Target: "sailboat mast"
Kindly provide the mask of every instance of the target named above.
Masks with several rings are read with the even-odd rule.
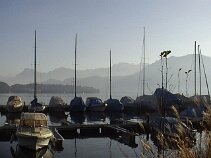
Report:
[[[34,52],[35,50],[34,55],[34,99],[37,98],[37,93],[36,95],[37,91],[37,87],[36,74],[36,29],[35,32],[35,45]]]
[[[143,45],[143,97],[145,94],[145,26],[144,28],[144,32]]]
[[[200,45],[198,45],[198,54],[199,68],[199,83],[200,97],[202,92],[201,86],[201,82],[202,84],[201,79],[201,64],[200,51]]]
[[[203,57],[200,49],[200,54],[203,68],[206,82],[206,84],[209,97],[210,95],[208,83],[207,77],[204,64],[203,59]]]
[[[111,48],[110,51],[110,99],[112,99],[111,94]]]
[[[77,91],[76,86],[76,59],[77,45],[77,34],[76,32],[75,43],[75,98],[76,96],[76,89]]]
[[[195,40],[194,53],[194,94],[196,97],[196,42]]]

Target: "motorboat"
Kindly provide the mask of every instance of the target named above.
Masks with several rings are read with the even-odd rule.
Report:
[[[23,107],[23,103],[21,97],[19,96],[10,96],[8,99],[6,108],[7,112],[22,112]]]
[[[41,113],[22,113],[21,115],[20,124],[17,129],[16,133],[17,141],[18,139],[18,144],[23,147],[34,150],[37,150],[42,148],[48,146],[50,140],[53,136],[53,135],[52,131],[48,128],[47,123],[47,118],[45,114]]]
[[[101,112],[105,111],[107,104],[102,102],[103,101],[99,98],[95,97],[88,97],[86,100],[87,111],[92,111]]]
[[[40,149],[35,151],[36,150],[32,150],[28,149],[22,147],[17,144],[16,148],[14,148],[11,146],[10,148],[11,154],[13,158],[30,158],[28,157],[33,158],[53,158],[54,156],[54,152],[55,152],[52,148],[46,147]]]

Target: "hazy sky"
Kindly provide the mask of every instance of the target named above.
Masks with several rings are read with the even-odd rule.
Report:
[[[37,56],[38,70],[42,72],[46,72],[62,66],[69,68],[73,68],[74,64],[74,43],[75,33],[78,33],[78,69],[83,69],[101,67],[107,67],[109,63],[109,50],[112,49],[112,60],[113,64],[121,62],[135,63],[139,63],[141,59],[143,34],[143,27],[146,26],[146,44],[147,62],[151,63],[159,59],[160,52],[164,50],[171,50],[173,56],[180,56],[193,53],[195,39],[200,44],[204,55],[211,56],[211,0],[0,0],[0,75],[11,75],[19,73],[25,68],[33,68],[34,38],[34,30],[37,29]]]

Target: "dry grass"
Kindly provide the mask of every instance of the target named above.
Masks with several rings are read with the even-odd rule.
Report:
[[[198,140],[198,143],[192,148],[188,148],[185,144],[183,140],[180,140],[179,143],[179,157],[184,158],[210,158],[211,156],[211,131],[210,133],[211,125],[211,108],[209,107],[205,113],[203,115],[203,123],[205,128],[203,132],[200,134],[199,134],[200,136]]]
[[[203,115],[203,123],[205,128],[203,132],[201,133],[197,133],[197,138],[196,136],[197,141],[195,145],[194,146],[190,146],[189,142],[190,142],[189,138],[183,136],[184,132],[181,127],[182,126],[178,125],[176,133],[173,138],[171,136],[171,142],[169,137],[164,136],[162,133],[158,133],[156,137],[160,144],[156,146],[162,149],[160,150],[170,151],[172,152],[167,155],[162,155],[163,153],[158,150],[156,151],[153,144],[151,144],[147,141],[141,140],[140,142],[142,145],[143,149],[143,153],[141,153],[141,157],[157,157],[161,158],[166,157],[175,158],[179,157],[180,158],[211,158],[211,112],[211,108],[207,108],[209,109]],[[178,119],[179,119],[179,115],[177,112],[176,108],[173,108]],[[174,146],[177,148],[172,149],[172,146]],[[189,122],[190,125],[193,122]]]

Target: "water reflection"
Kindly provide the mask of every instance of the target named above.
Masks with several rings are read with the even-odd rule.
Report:
[[[20,123],[20,121],[21,113],[7,113],[6,115],[6,119],[5,123],[7,123],[11,125],[19,125]]]
[[[137,144],[127,144],[128,137],[122,137],[120,133],[115,133],[115,129],[112,133],[111,129],[107,130],[109,131],[102,132],[100,128],[99,133],[95,132],[98,130],[92,131],[87,131],[79,129],[79,132],[75,130],[64,130],[61,128],[59,132],[65,140],[63,141],[64,149],[60,154],[60,156],[65,157],[70,154],[73,157],[83,157],[85,153],[89,156],[97,157],[102,154],[105,150],[105,148],[109,149],[109,152],[108,149],[103,157],[122,157],[122,152],[127,152],[130,156],[136,154],[135,149],[139,151],[139,148],[137,148]],[[116,122],[116,124],[121,123],[128,120],[139,120],[143,117],[138,114],[124,113],[115,112],[113,113],[96,112],[74,113],[66,113],[62,112],[60,113],[56,112],[48,114],[50,126],[54,125],[58,126],[63,125],[68,125],[73,123],[78,124],[109,124],[110,122],[113,127]],[[55,148],[54,150],[48,148],[44,148],[41,150],[33,151],[19,147],[19,146],[15,147],[11,148],[10,152],[7,152],[10,156],[15,157],[54,157],[58,156]],[[9,124],[17,124],[20,114],[8,114],[4,116],[4,120]],[[94,151],[88,153],[86,152],[94,149],[92,148],[98,148],[96,147],[100,148],[98,152]],[[63,124],[62,121],[66,121],[67,124]],[[85,151],[81,150],[84,148],[87,150]],[[105,143],[107,139],[109,142]],[[71,144],[71,151],[69,147]],[[9,138],[7,141],[9,142]]]
[[[96,112],[98,113],[94,112],[88,112],[90,113],[86,113],[86,116],[85,114],[87,121],[88,122],[92,123],[95,122],[93,123],[98,122],[99,123],[100,122],[105,123],[106,118],[106,114],[102,112]]]
[[[86,118],[84,113],[74,112],[76,113],[70,113],[70,118],[72,123],[81,124],[85,122],[85,118]]]
[[[10,147],[11,154],[13,158],[53,158],[54,156],[54,152],[56,152],[52,150],[54,149],[49,149],[49,147],[45,147],[40,149],[36,151],[34,150],[30,150],[25,148],[18,145],[17,145],[15,149],[12,147]]]
[[[85,113],[70,113],[70,120],[68,120],[72,123],[81,124],[90,124],[88,123],[95,124],[93,123],[100,124],[109,124],[122,123],[124,121],[128,121],[128,120],[136,122],[142,120],[142,119],[139,115],[135,114],[127,114],[119,112],[111,112],[107,113],[103,112],[89,112]]]
[[[49,115],[49,117],[51,124],[57,124],[61,125],[61,123],[67,120],[68,115],[65,114],[65,112],[50,112]]]
[[[122,122],[124,119],[124,113],[118,112],[109,112],[111,113],[107,113],[107,116],[110,121],[110,124],[113,124]]]

